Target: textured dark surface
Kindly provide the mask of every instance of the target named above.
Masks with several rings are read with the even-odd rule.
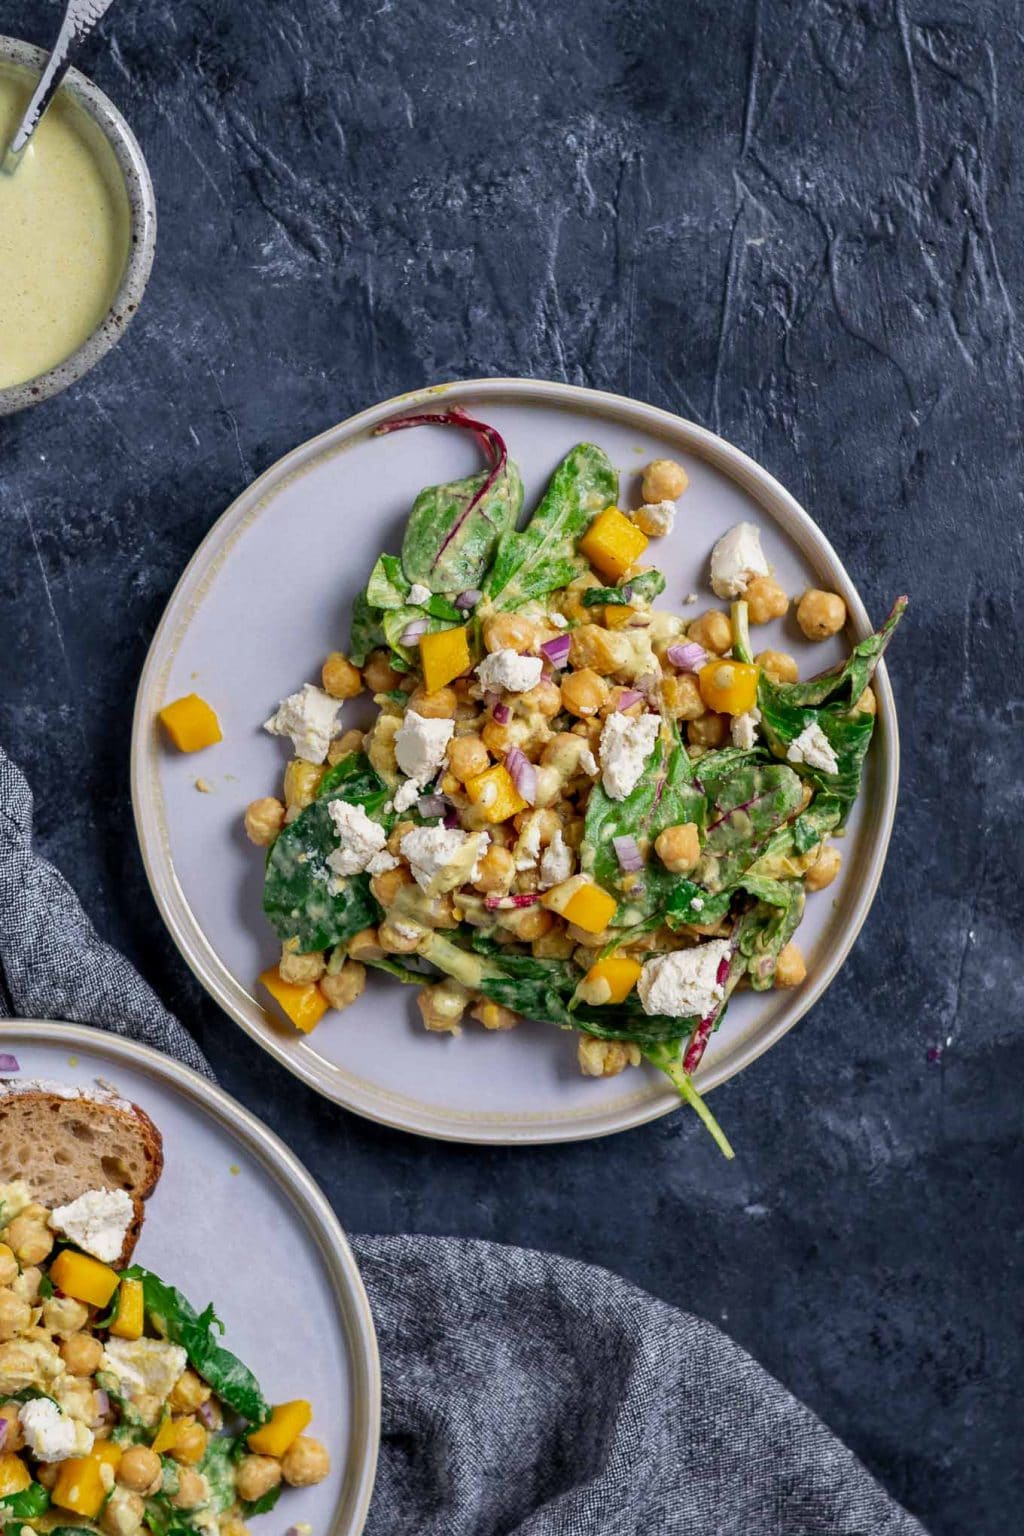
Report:
[[[679,5],[670,0],[484,4],[310,0],[229,6],[167,0],[113,8],[87,66],[129,116],[152,166],[162,220],[155,273],[142,312],[122,345],[72,394],[0,425],[0,737],[38,791],[41,844],[79,889],[94,918],[192,1027],[229,1088],[285,1135],[329,1191],[349,1228],[466,1233],[551,1248],[610,1265],[669,1300],[716,1320],[812,1406],[935,1533],[1002,1536],[1019,1524],[1024,1475],[1013,1405],[1020,1381],[1022,972],[1021,599],[1022,185],[1014,154],[1024,128],[1024,57],[1016,5],[930,0]],[[901,809],[879,901],[842,976],[803,1026],[714,1100],[742,1155],[729,1167],[686,1114],[604,1143],[522,1152],[430,1145],[359,1122],[296,1085],[203,998],[159,925],[131,832],[127,756],[133,688],[160,611],[189,554],[228,500],[288,447],[372,401],[437,378],[491,373],[547,375],[638,395],[710,425],[763,461],[819,519],[877,615],[897,590],[914,603],[892,659],[906,754]],[[57,19],[55,5],[7,0],[0,29],[44,43]]]

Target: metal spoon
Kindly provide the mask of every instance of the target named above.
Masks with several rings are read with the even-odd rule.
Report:
[[[0,163],[0,170],[8,174],[14,173],[35,130],[61,85],[70,66],[72,53],[88,37],[113,0],[68,0],[67,7],[51,54],[22,119]]]

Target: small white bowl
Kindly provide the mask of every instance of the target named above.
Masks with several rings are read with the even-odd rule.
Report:
[[[131,237],[125,268],[111,306],[98,327],[70,356],[48,371],[17,385],[0,389],[0,416],[10,414],[54,396],[86,374],[117,342],[137,310],[146,287],[153,262],[156,240],[156,208],[152,182],[144,156],[127,122],[106,95],[78,70],[70,69],[62,87],[99,128],[109,144],[122,174],[130,211]],[[0,34],[0,63],[20,65],[38,75],[46,64],[47,52],[31,44]]]

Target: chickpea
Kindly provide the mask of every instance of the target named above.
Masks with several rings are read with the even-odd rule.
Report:
[[[325,692],[335,699],[345,700],[355,697],[363,691],[363,681],[360,671],[341,652],[330,652],[323,665],[322,672],[322,685]]]
[[[643,475],[641,489],[644,503],[655,503],[665,500],[677,500],[685,491],[689,483],[687,473],[678,462],[671,459],[655,459],[648,464]]]
[[[11,1289],[20,1297],[31,1304],[36,1304],[39,1300],[40,1287],[42,1276],[40,1269],[34,1265],[28,1265],[23,1267],[20,1274],[11,1284]]]
[[[584,955],[580,962],[585,968],[589,968],[592,958],[586,951],[602,949],[608,944],[612,936],[609,930],[606,929],[594,934],[571,923],[566,924],[566,932],[571,938],[574,944]]]
[[[535,625],[523,615],[514,613],[496,614],[485,622],[483,629],[483,636],[485,647],[490,654],[505,649],[511,649],[518,652],[528,651],[533,646],[536,634]]]
[[[507,892],[511,885],[515,872],[515,863],[513,855],[506,849],[492,842],[479,862],[479,873],[473,883],[475,889],[486,894]]]
[[[607,1041],[581,1034],[578,1043],[577,1052],[580,1069],[584,1075],[597,1078],[616,1076],[627,1067],[639,1065],[642,1058],[639,1048],[632,1042]]]
[[[247,808],[244,819],[245,832],[250,841],[259,846],[268,846],[273,843],[284,826],[285,808],[281,801],[273,797],[265,797],[254,800]]]
[[[7,1236],[10,1245],[21,1264],[35,1265],[43,1261],[52,1251],[54,1240],[53,1235],[39,1219],[30,1213],[33,1208],[30,1207],[12,1220],[7,1229]]]
[[[814,790],[813,786],[808,780],[802,780],[801,785],[801,801],[796,814],[799,815],[809,806],[813,798]]]
[[[116,1481],[122,1486],[143,1494],[153,1491],[159,1486],[162,1473],[161,1458],[148,1447],[138,1445],[125,1448],[116,1470]]]
[[[328,764],[334,765],[341,761],[347,756],[356,752],[362,751],[365,739],[364,733],[357,729],[350,729],[330,743],[328,751]]]
[[[35,1480],[50,1491],[55,1485],[60,1468],[58,1463],[41,1463],[36,1467]]]
[[[424,718],[450,719],[454,717],[458,702],[455,692],[446,686],[429,693],[423,688],[416,689],[409,702],[409,707]]]
[[[421,935],[418,925],[406,924],[402,922],[393,924],[387,920],[378,928],[378,940],[386,953],[414,953],[420,941]]]
[[[100,1368],[103,1354],[103,1346],[99,1339],[87,1333],[76,1333],[67,1338],[60,1347],[60,1353],[68,1372],[75,1376],[90,1377]]]
[[[789,598],[779,584],[770,576],[756,576],[748,584],[744,594],[748,607],[748,616],[751,624],[764,624],[785,615],[789,607]]]
[[[783,948],[778,957],[774,979],[774,985],[778,988],[792,988],[801,984],[807,975],[806,965],[801,951],[795,943],[790,942]]]
[[[804,877],[806,888],[812,892],[824,889],[834,881],[840,870],[842,859],[840,851],[831,844],[826,844],[819,847],[816,858],[806,869]]]
[[[132,1394],[132,1402],[133,1406],[146,1426],[151,1427],[158,1423],[162,1415],[163,1409],[163,1400],[155,1394],[148,1392],[140,1392]]]
[[[19,1276],[19,1267],[13,1251],[7,1243],[0,1241],[0,1286],[8,1286]]]
[[[286,808],[294,810],[304,809],[313,802],[319,784],[326,770],[324,766],[314,764],[300,758],[294,758],[286,767],[284,777],[284,797]]]
[[[689,625],[687,638],[700,645],[710,653],[720,655],[729,650],[732,644],[732,628],[728,616],[719,610],[708,610]]]
[[[282,1479],[281,1463],[274,1457],[263,1455],[245,1455],[238,1463],[236,1474],[236,1489],[239,1497],[245,1501],[256,1501],[278,1486]]]
[[[689,721],[699,719],[707,712],[696,677],[690,674],[682,674],[663,678],[661,685],[661,695],[666,710],[672,719]]]
[[[608,686],[604,679],[589,667],[579,671],[570,673],[563,679],[561,687],[561,699],[564,708],[574,715],[583,718],[596,715],[608,697]]]
[[[872,687],[868,684],[853,705],[853,713],[866,713],[873,716],[877,715],[877,699]]]
[[[330,1472],[330,1460],[326,1449],[321,1442],[311,1437],[300,1435],[292,1444],[281,1459],[281,1469],[285,1482],[292,1486],[306,1486],[322,1481]]]
[[[578,671],[592,668],[604,674],[609,674],[615,671],[622,657],[623,648],[618,644],[619,636],[617,631],[611,632],[593,623],[585,623],[571,633],[570,660],[572,667]]]
[[[628,714],[635,718],[644,710],[644,698],[638,698],[632,703],[628,705],[624,711],[620,711],[620,703],[624,695],[637,691],[617,685],[612,688],[607,702],[602,711],[603,715],[621,712]]]
[[[823,640],[839,632],[846,624],[847,612],[844,600],[837,593],[810,589],[800,599],[796,612],[797,622],[804,635],[811,640]]]
[[[687,739],[691,745],[714,748],[722,746],[726,740],[729,733],[729,717],[719,713],[708,712],[699,719],[689,721],[687,725]]]
[[[471,1016],[481,1022],[486,1029],[494,1031],[504,1031],[516,1027],[521,1020],[521,1015],[501,1005],[480,996],[470,1010]]]
[[[797,662],[790,654],[769,649],[755,655],[755,662],[764,672],[770,680],[779,683],[789,683],[798,681],[799,674]]]
[[[28,1303],[19,1297],[10,1289],[0,1290],[0,1340],[7,1341],[13,1339],[27,1330],[31,1322],[31,1310]]]
[[[363,677],[367,686],[374,694],[392,691],[402,686],[406,674],[397,672],[391,665],[388,652],[383,650],[375,650],[369,656],[363,670]]]
[[[172,1389],[169,1399],[171,1410],[177,1413],[189,1413],[194,1412],[211,1397],[211,1389],[193,1369],[186,1367]]]
[[[401,840],[417,826],[412,820],[404,819],[395,824],[388,836],[386,846],[388,851],[396,857],[401,856]]]
[[[248,1526],[236,1517],[221,1518],[219,1530],[221,1536],[250,1536],[250,1530]]]
[[[539,904],[531,907],[510,910],[499,914],[499,925],[514,935],[516,940],[526,943],[542,938],[553,926],[553,914]]]
[[[528,712],[540,714],[545,719],[551,719],[561,711],[561,695],[559,685],[551,679],[543,678],[536,686],[521,696],[521,704]]]
[[[461,1033],[461,1022],[470,998],[469,992],[459,983],[451,978],[439,984],[422,988],[416,996],[425,1029],[431,1032],[446,1033],[457,1035]]]
[[[169,1497],[175,1507],[183,1509],[191,1509],[205,1503],[209,1497],[209,1487],[205,1476],[190,1467],[183,1467],[179,1474],[177,1491]],[[222,1533],[227,1529],[226,1525],[221,1527]]]
[[[401,889],[405,886],[412,884],[413,878],[407,866],[401,865],[373,876],[370,882],[370,889],[377,901],[386,909],[393,906]]]
[[[364,992],[366,981],[366,967],[355,960],[348,959],[337,974],[324,976],[319,984],[321,992],[331,1008],[340,1011],[351,1005]]]
[[[14,1401],[7,1401],[0,1408],[0,1418],[6,1427],[3,1438],[4,1453],[16,1452],[22,1448],[24,1444],[23,1434],[19,1418],[20,1403]]]
[[[369,927],[354,935],[347,943],[347,954],[352,961],[375,960],[381,958],[384,952],[378,942],[377,928]]]
[[[192,1466],[199,1463],[206,1451],[208,1434],[204,1426],[198,1422],[182,1419],[177,1422],[175,1442],[169,1454],[176,1462]]]
[[[482,727],[480,735],[486,750],[498,757],[503,756],[514,747],[521,746],[521,731],[517,729],[523,722],[515,721],[503,725],[492,719],[488,719]]]
[[[662,863],[671,873],[685,873],[693,869],[699,861],[701,855],[699,830],[696,824],[687,822],[665,828],[658,836],[655,842],[655,850]]]
[[[133,1536],[141,1527],[145,1510],[143,1500],[137,1492],[122,1487],[114,1490],[110,1497],[103,1506],[99,1519],[100,1528],[109,1536]]]
[[[447,756],[451,773],[463,784],[489,767],[491,759],[485,746],[479,735],[468,734],[453,738],[447,749]]]
[[[554,805],[561,797],[563,785],[562,777],[557,770],[551,767],[543,766],[538,769],[535,803],[541,807],[549,807]]]
[[[325,970],[325,963],[322,953],[317,952],[300,954],[293,951],[287,943],[283,946],[279,967],[279,972],[282,980],[293,984],[302,985],[319,981]]]
[[[552,913],[554,920],[548,932],[532,942],[532,952],[538,958],[561,959],[571,958],[575,945],[567,930],[564,920],[557,918]]]

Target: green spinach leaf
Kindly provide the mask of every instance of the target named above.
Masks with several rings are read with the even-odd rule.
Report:
[[[710,794],[706,834],[699,863],[694,873],[694,880],[712,895],[734,886],[743,872],[756,861],[774,831],[798,811],[802,796],[800,780],[790,767],[775,764],[764,767],[742,767],[713,783]]]
[[[364,666],[370,652],[385,645],[385,639],[380,620],[380,610],[372,606],[365,590],[358,594],[353,603],[350,625],[349,659],[357,666]]]
[[[615,587],[596,587],[586,589],[582,595],[583,607],[610,606],[627,606],[637,599],[644,604],[650,604],[664,590],[666,582],[663,573],[655,568],[642,573]]]
[[[235,1497],[235,1467],[239,1442],[244,1447],[245,1441],[243,1436],[220,1435],[210,1437],[198,1469],[207,1479],[210,1490],[209,1506],[219,1514],[232,1507]]]
[[[402,568],[410,581],[426,584],[434,593],[456,593],[479,586],[502,536],[516,525],[522,506],[523,488],[517,467],[508,460],[497,474],[492,468],[467,478],[425,488],[416,496],[402,546]]]
[[[0,1497],[0,1506],[6,1513],[6,1520],[32,1520],[42,1515],[50,1505],[50,1495],[47,1489],[37,1482],[32,1482],[29,1486],[15,1493]]]
[[[740,917],[736,927],[734,942],[753,989],[759,991],[769,990],[773,985],[779,955],[796,930],[803,915],[805,896],[803,884],[799,881],[779,881],[749,876],[743,882],[744,889],[756,898],[754,905]]]

